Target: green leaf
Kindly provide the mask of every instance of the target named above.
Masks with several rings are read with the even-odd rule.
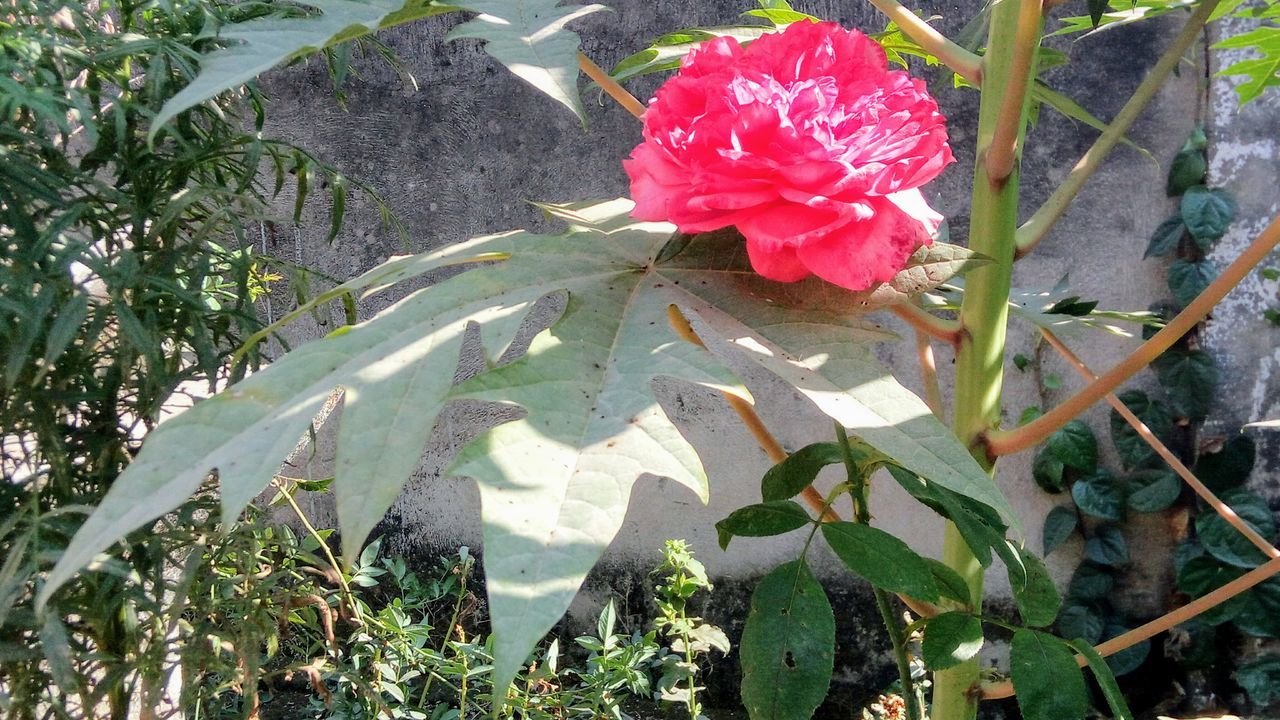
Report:
[[[268,16],[227,25],[219,29],[218,39],[229,44],[200,57],[200,73],[182,90],[167,101],[153,119],[149,133],[153,138],[161,127],[180,113],[225,91],[241,86],[274,67],[378,30],[433,15],[454,11],[456,7],[418,0],[301,0],[300,4],[316,9],[321,13],[295,17]]]
[[[1090,642],[1069,641],[1069,645],[1085,658],[1110,708],[1113,720],[1133,720],[1133,714],[1129,709],[1110,665],[1094,648]]]
[[[460,8],[480,13],[477,17],[451,30],[445,39],[474,38],[486,41],[485,50],[519,77],[574,112],[585,126],[586,118],[578,86],[580,37],[565,28],[567,23],[606,8],[600,4],[559,6],[560,0],[449,0]]]
[[[1187,234],[1186,226],[1182,219],[1181,215],[1175,215],[1162,222],[1152,234],[1142,258],[1158,257],[1165,256],[1177,249],[1181,241]]]
[[[781,378],[861,440],[905,468],[941,486],[996,509],[1011,525],[1019,522],[994,482],[953,434],[916,395],[901,385],[877,360],[869,344],[888,338],[850,313],[866,307],[867,300],[818,281],[781,284],[764,280],[750,270],[735,232],[700,235],[664,269],[664,276],[680,279],[680,287],[708,304],[699,314],[715,335],[730,342],[728,347]],[[704,283],[705,272],[682,272],[682,264],[713,265],[735,275],[735,283]]]
[[[1127,543],[1122,532],[1118,526],[1110,523],[1099,525],[1092,536],[1086,541],[1085,554],[1088,559],[1101,565],[1114,567],[1128,565],[1130,558]]]
[[[954,570],[945,564],[932,558],[925,557],[924,559],[932,574],[940,596],[953,600],[967,606],[972,604],[971,593],[963,578]]]
[[[1188,305],[1216,279],[1218,275],[1217,268],[1212,261],[1205,259],[1191,261],[1180,259],[1171,264],[1168,274],[1168,285],[1176,300],[1183,306]]]
[[[1088,695],[1082,670],[1076,663],[1074,654],[1062,640],[1042,632],[1020,629],[1013,633],[1010,654],[1010,672],[1019,708],[1025,720],[1078,720],[1083,718],[1088,708]]]
[[[1187,189],[1181,200],[1180,211],[1182,219],[1191,235],[1203,249],[1207,249],[1212,242],[1220,239],[1234,218],[1237,206],[1233,197],[1225,190],[1218,188],[1207,188],[1201,184]]]
[[[51,612],[45,614],[39,630],[40,645],[51,676],[58,688],[68,698],[76,695],[80,692],[79,680],[80,676],[76,671],[73,654],[66,629],[57,613]]]
[[[1125,487],[1106,471],[1102,470],[1093,475],[1076,481],[1072,487],[1072,498],[1081,511],[1088,515],[1105,520],[1119,520],[1123,517],[1125,505]]]
[[[1219,378],[1219,370],[1211,356],[1200,350],[1170,350],[1159,356],[1152,364],[1160,383],[1167,391],[1171,409],[1175,415],[1192,419],[1206,418],[1216,394]]]
[[[1246,435],[1236,435],[1225,442],[1218,452],[1201,454],[1196,462],[1194,474],[1207,486],[1216,493],[1222,493],[1240,486],[1248,480],[1256,461],[1256,447],[1254,441]]]
[[[1065,475],[1065,466],[1048,447],[1042,447],[1037,452],[1033,460],[1032,469],[1033,478],[1039,487],[1046,492],[1054,494],[1063,492],[1067,486]]]
[[[1016,605],[1025,624],[1031,627],[1043,627],[1052,624],[1056,618],[1061,605],[1061,597],[1043,561],[1033,553],[1020,546],[1006,541],[1003,550],[996,548],[1006,565],[1008,577]]]
[[[1175,574],[1178,589],[1196,599],[1232,581],[1244,574],[1242,569],[1225,565],[1207,554],[1191,558],[1185,561]],[[1208,624],[1215,625],[1230,621],[1237,617],[1244,603],[1244,595],[1238,595],[1197,616]]]
[[[1087,0],[1087,6],[1089,17],[1093,27],[1097,28],[1103,15],[1109,8],[1109,4],[1108,0]]]
[[[1222,562],[1239,567],[1252,568],[1264,563],[1267,558],[1261,551],[1217,513],[1206,510],[1196,518],[1196,532],[1205,550]],[[1221,498],[1246,524],[1267,539],[1274,538],[1277,529],[1274,517],[1266,501],[1248,491],[1236,491]]]
[[[1046,447],[1053,456],[1067,467],[1087,473],[1093,473],[1097,467],[1098,451],[1097,440],[1089,426],[1079,420],[1072,420],[1050,436],[1046,442]]]
[[[922,657],[927,667],[933,670],[940,670],[952,667],[972,659],[980,650],[984,641],[981,623],[977,618],[969,614],[960,612],[946,612],[929,619],[925,626],[921,648]]]
[[[925,560],[899,539],[879,529],[850,522],[827,522],[821,524],[821,534],[840,560],[852,571],[877,587],[927,601],[935,601],[940,597],[933,574]]]
[[[1080,565],[1073,574],[1068,587],[1068,598],[1077,601],[1099,600],[1107,598],[1110,594],[1114,585],[1114,577],[1106,568],[1087,562]]]
[[[790,454],[786,459],[770,468],[763,477],[761,485],[762,499],[766,501],[784,500],[795,496],[811,485],[821,470],[827,466],[844,462],[840,446],[833,442],[822,442],[806,446]]]
[[[1057,631],[1064,639],[1080,639],[1092,645],[1100,642],[1105,628],[1105,622],[1102,616],[1097,613],[1091,605],[1073,603],[1065,606],[1061,612],[1056,622]]]
[[[864,305],[869,308],[905,302],[916,296],[934,289],[953,278],[975,268],[990,264],[993,260],[963,247],[936,241],[917,250],[908,258],[906,266],[889,281],[866,293]]]
[[[1136,512],[1147,513],[1159,512],[1167,509],[1175,503],[1181,494],[1183,485],[1181,479],[1172,471],[1160,469],[1137,470],[1126,479],[1128,485],[1127,506]]]
[[[1131,673],[1144,663],[1150,652],[1151,640],[1144,640],[1109,656],[1104,660],[1115,676],[1121,676]],[[1130,628],[1112,619],[1108,624],[1103,636],[1104,640],[1109,640],[1128,632]]]
[[[732,37],[744,45],[766,33],[775,32],[775,27],[757,26],[729,26],[681,29],[662,36],[652,41],[649,47],[622,59],[611,71],[612,78],[620,82],[632,78],[657,72],[676,70],[685,56],[703,42],[719,37]]]
[[[1264,708],[1280,701],[1280,655],[1267,654],[1240,666],[1234,673],[1235,680],[1248,694],[1250,702],[1259,709]]]
[[[886,467],[892,476],[907,493],[940,515],[952,521],[976,558],[985,567],[992,563],[992,548],[998,549],[1002,553],[1010,553],[1005,540],[1006,527],[996,511],[971,499],[927,481],[915,474],[891,464]]]
[[[1157,438],[1167,442],[1173,436],[1174,422],[1168,406],[1159,401],[1152,400],[1142,390],[1131,390],[1120,393],[1118,398]],[[1113,444],[1125,467],[1130,468],[1141,466],[1158,456],[1155,451],[1120,414],[1113,409],[1110,414],[1110,433]]]
[[[1168,197],[1175,197],[1183,194],[1190,188],[1204,183],[1208,166],[1204,151],[1198,148],[1183,148],[1175,156],[1171,163],[1167,178],[1166,193]]]
[[[808,720],[826,697],[832,674],[835,638],[835,624],[833,612],[825,593],[802,559],[779,566],[766,576],[752,595],[751,607],[743,632],[740,647],[743,676],[741,687],[742,699],[751,720]]]
[[[1238,612],[1233,620],[1238,627],[1245,632],[1260,637],[1275,638],[1280,636],[1280,579],[1273,577],[1253,587],[1240,596],[1241,602]]]
[[[781,500],[752,505],[738,509],[722,520],[715,524],[721,548],[726,550],[731,537],[765,537],[783,534],[800,528],[811,523],[811,517],[805,509],[795,502],[788,500]]]
[[[1078,515],[1073,508],[1065,506],[1057,506],[1050,511],[1046,517],[1043,529],[1043,551],[1046,556],[1065,542],[1075,530],[1078,524]]]
[[[1218,72],[1218,76],[1230,76],[1243,75],[1249,78],[1235,86],[1241,106],[1258,98],[1266,88],[1280,85],[1280,27],[1266,25],[1221,41],[1212,46],[1213,49],[1251,49],[1262,55],[1238,61]]]

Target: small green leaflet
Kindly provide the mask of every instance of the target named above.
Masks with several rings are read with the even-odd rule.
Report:
[[[766,33],[775,31],[775,27],[762,25],[744,26],[740,25],[682,29],[668,33],[652,41],[649,47],[626,57],[617,63],[611,71],[611,77],[620,82],[644,75],[678,69],[684,57],[700,44],[718,37],[732,37],[742,44],[746,44]]]
[[[217,37],[228,45],[201,56],[199,74],[180,92],[167,101],[153,120],[149,132],[152,137],[170,120],[180,113],[223,92],[247,83],[274,67],[378,30],[432,15],[454,11],[458,8],[426,0],[298,0],[302,4],[321,12],[297,17],[262,17],[228,25],[219,29]]]
[[[567,23],[606,8],[600,4],[559,6],[559,0],[455,0],[454,4],[464,9],[479,13],[475,18],[455,28],[448,34],[447,39],[472,38],[486,41],[486,52],[508,67],[513,73],[571,110],[586,124],[586,118],[578,86],[580,36],[564,28]]]
[[[736,510],[724,519],[716,523],[717,532],[721,549],[727,549],[730,541],[733,537],[767,537],[783,534],[803,527],[813,521],[806,510],[798,504],[789,500],[779,500],[747,506]]]
[[[1129,709],[1111,668],[1103,657],[1094,649],[1089,642],[1069,641],[1070,646],[1078,652],[1086,659],[1088,666],[1093,673],[1111,711],[1113,720],[1133,720],[1133,714]]]
[[[938,601],[939,594],[931,569],[924,559],[898,538],[872,526],[848,522],[825,522],[820,525],[821,534],[839,559],[852,571],[873,585],[882,589],[927,601]]]

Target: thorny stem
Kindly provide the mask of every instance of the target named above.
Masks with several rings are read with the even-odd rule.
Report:
[[[606,93],[628,111],[637,118],[641,118],[646,109],[645,105],[632,95],[607,73],[583,53],[579,52],[579,68]]]
[[[950,344],[954,347],[960,343],[962,335],[962,328],[958,322],[939,317],[912,303],[899,303],[893,305],[889,308],[897,317],[905,322],[918,332]]]
[[[889,634],[903,692],[902,694],[909,720],[922,720],[918,699],[911,674],[910,665],[902,619],[894,612],[887,593],[879,588],[872,586],[878,610]],[[864,474],[856,465],[845,428],[838,421],[834,425],[855,506],[855,522],[865,525],[870,523],[868,482]]]
[[[1107,394],[1106,400],[1156,453],[1209,505],[1231,525],[1270,558],[1280,557],[1280,552],[1250,526],[1242,520],[1234,510],[1224,503],[1187,468],[1183,462],[1122,402],[1113,394]],[[1095,381],[1097,377],[1059,338],[1047,329],[1041,329],[1045,339],[1071,364],[1086,381]]]
[[[988,181],[997,186],[1006,182],[1012,173],[1018,158],[1018,147],[1025,123],[1026,89],[1029,85],[1042,24],[1041,7],[1039,0],[1019,0],[1016,31],[1011,56],[1007,64],[1008,72],[1007,88],[1015,91],[1005,92],[1001,100],[992,138],[986,152],[985,163]]]
[[[896,25],[924,50],[935,57],[952,70],[975,86],[980,86],[982,78],[982,64],[980,58],[947,38],[930,25],[922,18],[903,6],[896,0],[870,0],[871,4]]]
[[[1017,231],[1017,257],[1022,257],[1033,249],[1045,236],[1063,214],[1086,182],[1137,119],[1145,107],[1159,90],[1169,75],[1178,65],[1186,52],[1199,37],[1203,26],[1218,4],[1220,0],[1203,0],[1177,36],[1104,131],[1040,208]]]
[[[1276,217],[1234,262],[1194,300],[1161,330],[1144,343],[1114,368],[1044,415],[1023,426],[1007,431],[993,430],[984,438],[988,453],[993,457],[1011,454],[1033,447],[1147,366],[1205,318],[1220,301],[1280,243],[1280,217]]]
[[[1097,652],[1105,657],[1119,652],[1189,620],[1250,589],[1280,572],[1280,558],[1273,559],[1215,590],[1167,614],[1096,646]],[[1013,696],[1014,690],[1010,680],[982,686],[983,699],[999,699]],[[1087,660],[1078,656],[1077,661],[1083,667]]]
[[[925,395],[926,404],[937,418],[945,421],[945,415],[932,345],[927,335],[918,331],[915,334],[917,354]]]

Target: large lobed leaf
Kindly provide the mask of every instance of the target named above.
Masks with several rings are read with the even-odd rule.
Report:
[[[473,0],[447,3],[439,0],[299,0],[299,4],[316,11],[296,17],[275,16],[255,18],[220,28],[217,37],[228,44],[201,57],[199,73],[184,89],[169,100],[155,117],[150,131],[153,137],[166,122],[199,103],[251,81],[272,68],[377,31],[433,15],[464,10],[480,13],[473,19],[453,29],[448,38],[468,37],[486,40],[486,50],[518,76],[566,106],[586,121],[577,86],[579,36],[564,28],[568,22],[605,8],[599,5],[557,7],[558,0]]]
[[[215,470],[222,489],[224,517],[231,519],[263,489],[335,388],[345,392],[338,433],[334,488],[346,557],[352,557],[395,498],[419,459],[436,416],[452,397],[496,401],[522,407],[526,416],[481,434],[456,459],[451,472],[475,478],[480,487],[490,609],[495,631],[495,684],[508,682],[537,640],[560,618],[582,581],[622,524],[633,483],[644,473],[671,478],[707,498],[705,478],[696,454],[664,415],[649,388],[661,376],[744,394],[731,374],[708,353],[671,330],[672,321],[688,337],[680,312],[710,320],[710,328],[789,381],[869,444],[932,482],[1013,516],[993,482],[928,408],[879,365],[867,345],[887,338],[856,318],[871,300],[814,280],[786,285],[768,281],[750,271],[741,239],[725,233],[673,241],[671,225],[630,220],[631,201],[545,207],[570,227],[558,236],[517,232],[479,238],[432,254],[396,259],[341,287],[345,291],[379,288],[440,266],[497,260],[408,296],[370,320],[294,350],[264,370],[159,426],[72,542],[42,591],[42,601],[112,543],[177,507]],[[524,357],[452,387],[453,372],[468,324],[478,324],[490,359],[501,357],[534,302],[551,295],[565,296],[562,318],[534,338]]]
[[[458,0],[455,5],[479,14],[472,20],[453,29],[447,39],[474,38],[486,41],[486,51],[524,80],[573,111],[585,124],[586,120],[577,81],[580,38],[577,34],[565,29],[566,23],[606,8],[600,4],[558,7],[559,0]]]
[[[180,113],[227,90],[240,86],[276,66],[383,28],[458,9],[432,0],[299,0],[299,3],[319,12],[297,17],[262,17],[228,25],[219,30],[218,38],[229,42],[226,46],[201,56],[199,74],[180,92],[167,101],[153,120],[150,133],[154,135],[167,122]]]

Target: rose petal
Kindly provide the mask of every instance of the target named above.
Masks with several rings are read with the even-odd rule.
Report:
[[[770,248],[749,238],[746,243],[749,259],[755,272],[766,278],[782,282],[794,282],[809,277],[812,273],[798,258],[793,248],[785,246]]]
[[[806,243],[797,248],[797,257],[810,271],[829,282],[854,291],[865,290],[891,279],[904,267],[908,258],[920,246],[929,243],[937,225],[929,226],[930,220],[917,219],[905,211],[893,200],[876,198],[871,201],[875,212],[870,219],[851,223],[819,240]],[[915,200],[905,197],[906,204],[912,205]],[[905,195],[919,191],[907,191]],[[930,209],[932,216],[938,215]]]

